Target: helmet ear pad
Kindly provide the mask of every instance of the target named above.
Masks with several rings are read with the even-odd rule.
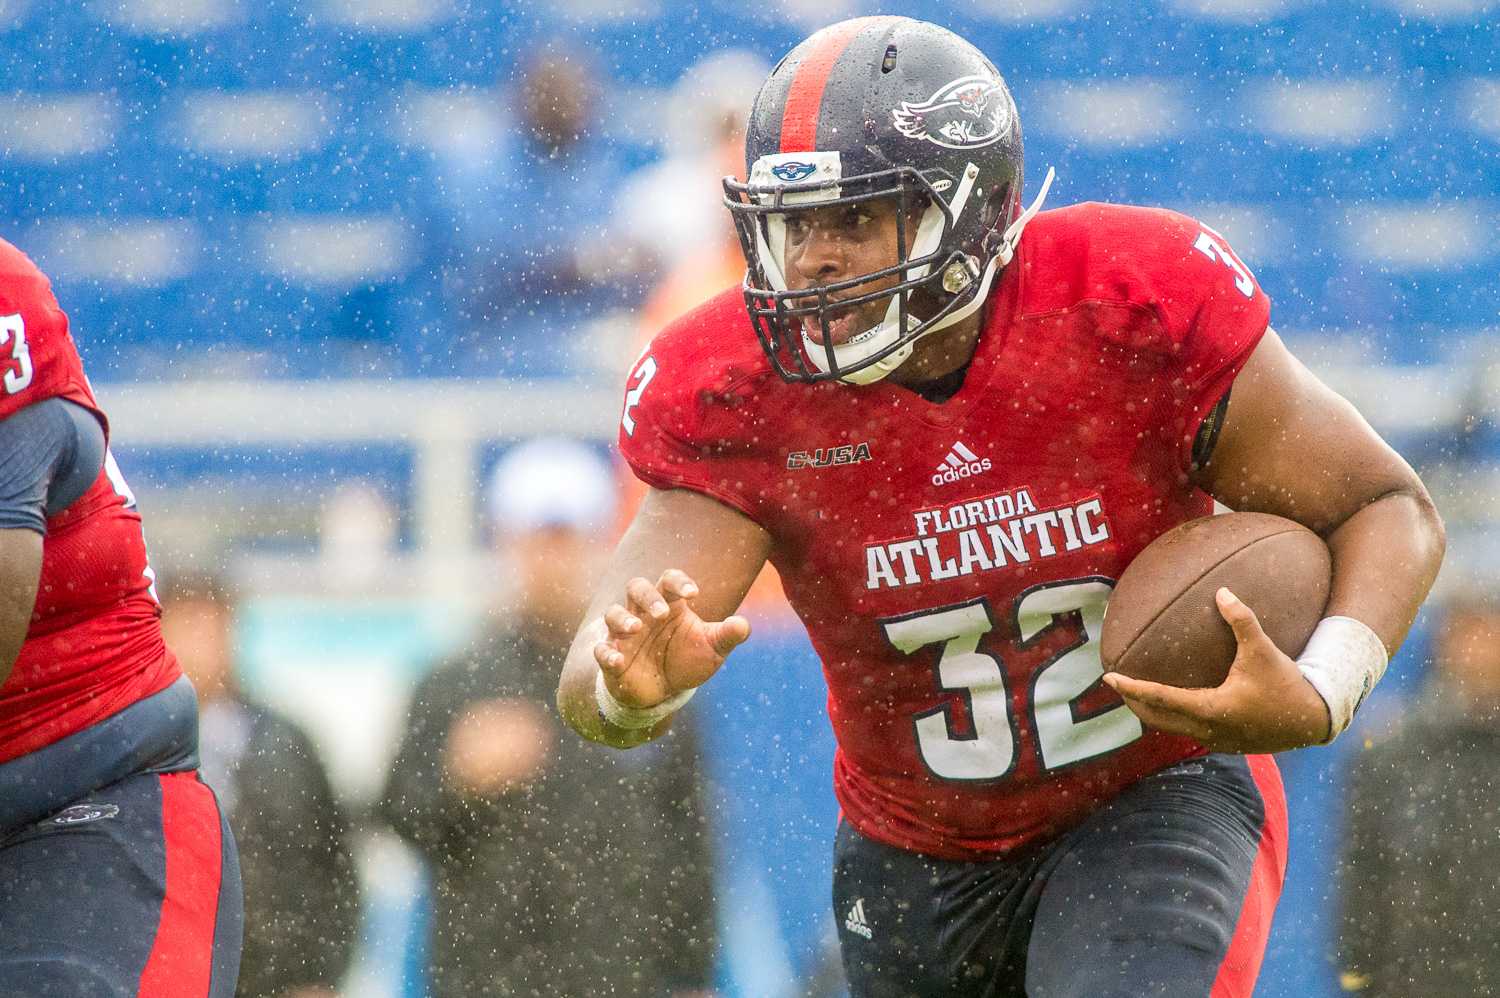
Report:
[[[908,300],[908,308],[910,313],[919,317],[935,315],[946,303],[945,299],[939,295],[937,282],[933,281],[911,291]]]

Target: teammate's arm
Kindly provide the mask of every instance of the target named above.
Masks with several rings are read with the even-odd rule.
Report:
[[[1235,381],[1220,435],[1209,459],[1194,471],[1195,482],[1231,509],[1274,513],[1306,525],[1325,539],[1333,555],[1333,581],[1324,617],[1347,616],[1370,627],[1390,654],[1400,646],[1436,576],[1445,546],[1444,527],[1427,491],[1413,469],[1383,441],[1347,401],[1327,387],[1294,358],[1274,332],[1268,331]],[[1177,690],[1113,676],[1110,681],[1148,725],[1194,737],[1210,747],[1241,751],[1276,751],[1326,741],[1331,720],[1320,695],[1262,634],[1251,607],[1221,598],[1220,607],[1235,630],[1242,650],[1228,681],[1214,690]]]
[[[35,604],[42,563],[42,535],[25,528],[0,529],[0,684],[8,678],[26,636]]]
[[[64,510],[81,496],[97,477],[104,460],[105,442],[102,427],[88,410],[59,398],[50,398],[16,411],[0,421],[0,684],[7,678],[25,640],[35,605],[41,570],[46,517]]]
[[[749,622],[733,615],[765,563],[771,549],[770,534],[745,515],[709,497],[693,491],[651,489],[617,548],[567,655],[556,698],[562,718],[582,736],[620,748],[636,746],[665,732],[669,718],[647,729],[629,729],[606,721],[600,714],[595,690],[601,670],[609,693],[626,707],[647,708],[703,683],[715,673],[730,651],[749,636]]]

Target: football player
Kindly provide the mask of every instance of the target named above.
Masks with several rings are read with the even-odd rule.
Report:
[[[211,790],[198,779],[196,697],[161,636],[160,615],[135,500],[108,449],[109,425],[85,377],[68,325],[45,276],[15,247],[0,240],[0,995],[225,998],[233,994],[238,969],[241,917],[239,874],[231,835]]]
[[[749,267],[744,286],[712,299],[661,333],[629,374],[619,441],[627,460],[652,489],[617,551],[561,673],[559,708],[581,735],[625,748],[651,738],[750,633],[736,606],[765,560],[772,561],[824,667],[837,750],[833,780],[842,813],[835,844],[834,904],[854,996],[1250,996],[1287,859],[1285,803],[1271,753],[1334,739],[1404,637],[1442,559],[1444,529],[1420,480],[1350,406],[1299,365],[1269,326],[1269,300],[1218,232],[1169,210],[1088,203],[1037,214],[1051,176],[1023,212],[1021,131],[1010,92],[989,59],[948,30],[897,16],[839,22],[806,39],[778,64],[755,99],[747,142],[748,183],[724,182]],[[1097,647],[1111,583],[1147,543],[1178,523],[1211,513],[1214,497],[1232,508],[1282,514],[1317,530],[1334,553],[1332,596],[1308,650],[1295,662],[1264,637],[1252,609],[1223,589],[1217,604],[1238,638],[1238,657],[1221,687],[1186,691],[1102,673]]]

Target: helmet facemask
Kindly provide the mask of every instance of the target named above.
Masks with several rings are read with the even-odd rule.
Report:
[[[978,171],[971,163],[959,178],[937,170],[921,171],[905,166],[842,178],[837,152],[765,155],[753,165],[749,184],[725,177],[726,203],[732,214],[748,264],[743,293],[755,330],[779,374],[788,381],[812,382],[836,379],[863,385],[883,378],[908,358],[917,339],[961,319],[988,287],[988,246],[958,246],[954,235],[962,219],[985,210],[974,189]],[[813,287],[792,290],[787,282],[786,222],[797,214],[867,205],[876,202],[891,202],[896,212],[894,264]],[[836,344],[833,325],[865,304],[887,301],[882,320]],[[816,338],[807,334],[809,324],[821,331]]]

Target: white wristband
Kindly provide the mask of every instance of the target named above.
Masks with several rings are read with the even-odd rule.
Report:
[[[608,689],[602,671],[596,671],[595,693],[600,716],[617,727],[630,730],[639,730],[652,727],[666,717],[674,713],[689,701],[697,691],[695,687],[681,691],[666,700],[652,706],[643,708],[626,705],[617,700]]]
[[[1348,727],[1357,709],[1385,672],[1388,662],[1388,654],[1382,641],[1372,629],[1360,621],[1344,616],[1322,618],[1297,661],[1298,668],[1327,704],[1331,719],[1330,742]]]

